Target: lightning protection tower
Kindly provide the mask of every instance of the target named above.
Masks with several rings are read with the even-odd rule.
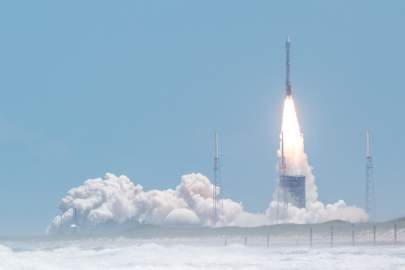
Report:
[[[221,192],[222,194],[220,167],[219,145],[218,137],[218,133],[215,132],[214,137],[214,154],[213,175],[213,189],[212,193],[213,205],[212,213],[213,219],[213,221],[215,224],[218,220],[223,210],[223,202],[221,198]]]
[[[374,166],[373,165],[373,159],[371,149],[371,135],[369,130],[367,130],[366,133],[366,181],[365,208],[367,213],[368,213],[370,221],[375,221],[376,215],[376,210],[375,189],[375,183],[373,175]]]

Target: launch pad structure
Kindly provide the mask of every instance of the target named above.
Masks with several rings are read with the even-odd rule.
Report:
[[[296,176],[284,175],[280,175],[280,189],[285,193],[283,197],[285,201],[284,203],[290,203],[299,208],[305,208],[306,204],[305,199],[306,199],[305,192],[305,176]]]

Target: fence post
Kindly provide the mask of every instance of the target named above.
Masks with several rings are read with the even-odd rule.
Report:
[[[394,227],[394,243],[396,246],[397,242],[397,225],[395,222]]]
[[[353,223],[352,226],[352,246],[355,246],[355,228]]]
[[[310,227],[309,236],[310,240],[309,238],[310,242],[310,247],[314,246],[313,245],[313,231],[312,227]]]
[[[224,244],[226,247],[227,245],[227,239],[225,239]]]
[[[266,241],[266,246],[269,247],[270,245],[270,234],[267,234]]]
[[[330,246],[333,247],[334,243],[334,229],[333,224],[330,228]]]
[[[244,239],[244,245],[247,245],[247,236],[245,236]]]
[[[373,225],[373,245],[376,245],[376,225]]]

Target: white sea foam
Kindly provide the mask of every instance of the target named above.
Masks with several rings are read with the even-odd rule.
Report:
[[[146,242],[124,239],[119,240],[94,240],[88,241],[29,243],[8,243],[12,248],[0,244],[0,269],[15,270],[29,269],[34,270],[52,270],[67,269],[71,270],[114,269],[219,269],[320,269],[324,270],[335,269],[405,269],[405,247],[347,247],[325,248],[293,247],[282,247],[246,246],[236,243],[223,246],[221,242],[199,242],[164,241]],[[18,250],[14,247],[19,246]]]

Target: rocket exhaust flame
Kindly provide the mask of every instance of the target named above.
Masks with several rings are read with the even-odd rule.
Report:
[[[286,169],[288,174],[293,175],[298,175],[303,174],[300,164],[302,164],[302,154],[304,151],[304,146],[303,139],[297,116],[293,97],[290,95],[285,97],[284,104],[283,112],[281,133],[283,134],[283,144],[284,160]]]
[[[301,136],[299,124],[292,95],[287,95],[285,98],[284,104],[281,133],[280,136],[279,165],[279,177],[276,194],[277,208],[277,220],[279,221],[288,217],[287,210],[290,204],[299,208],[306,208],[306,178],[304,173],[301,169],[305,155],[303,149],[303,137]]]

